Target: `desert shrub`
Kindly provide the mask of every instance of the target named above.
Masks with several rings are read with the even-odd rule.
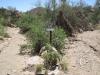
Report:
[[[66,4],[66,6],[62,8],[61,7],[58,11],[57,22],[56,20],[57,26],[58,26],[62,27],[69,36],[73,36],[74,33],[85,31],[91,30],[92,28],[89,23],[90,23],[90,22],[88,18],[85,14],[84,11],[86,9],[84,9],[79,6],[72,7],[72,6]]]
[[[46,69],[55,69],[57,64],[58,60],[60,60],[60,56],[61,56],[58,52],[53,50],[51,45],[49,44],[47,44],[45,48],[46,48],[46,52],[45,50],[42,54],[42,58],[43,57],[45,61],[44,60],[44,65]]]
[[[4,32],[4,28],[0,23],[0,35],[3,36]]]
[[[61,60],[59,62],[61,69],[62,70],[66,72],[66,71],[68,68],[67,64],[68,65],[67,63],[66,56],[63,56]]]
[[[44,66],[40,64],[41,65],[35,65],[36,69],[36,74],[37,74],[41,73],[44,68]]]
[[[60,62],[61,70],[65,71],[69,70],[68,69],[67,65],[65,61],[62,61]]]
[[[92,16],[92,21],[95,25],[96,24],[99,22],[100,18],[100,10],[99,9],[95,9],[95,11],[93,15]]]
[[[3,24],[4,22],[4,18],[0,16],[1,17],[0,20],[0,35],[3,36],[4,34],[4,28]]]
[[[11,37],[5,32],[5,28],[7,27],[4,26],[5,22],[5,18],[2,16],[0,16],[0,35],[6,38],[7,38]]]
[[[32,48],[33,48],[31,52],[33,54],[35,52],[39,52],[37,51],[41,48],[40,44],[41,46],[43,42],[43,45],[46,41],[46,38],[44,25],[45,25],[43,20],[41,16],[35,15],[34,16],[30,14],[26,13],[25,15],[24,13],[17,23],[18,27],[22,28],[21,29],[21,33],[26,33],[26,35],[29,39],[32,44]]]
[[[21,29],[21,32],[26,34],[26,35],[29,39],[32,45],[32,49],[31,52],[32,54],[37,53],[38,54],[41,48],[47,44],[45,43],[49,43],[49,35],[47,31],[46,30],[46,24],[45,26],[46,22],[44,19],[44,16],[35,15],[33,16],[34,15],[27,13],[23,13],[21,17],[17,23],[18,27],[22,28]],[[53,36],[52,45],[59,50],[63,48],[64,43],[63,39],[64,40],[66,36],[65,35],[64,30],[61,28],[59,28],[55,27],[55,31],[53,32]]]
[[[32,17],[28,14],[22,14],[21,18],[19,18],[19,19],[16,23],[17,26],[21,28],[21,31],[20,32],[24,34],[25,33],[30,30],[31,25],[32,23],[33,17]]]
[[[58,27],[60,28],[56,27],[53,33],[53,38],[52,43],[55,48],[59,51],[63,48],[65,43],[64,40],[66,37],[67,37],[65,32],[62,28]]]
[[[39,29],[36,25],[36,27],[32,27],[36,29],[33,29],[33,37],[32,35],[33,39],[32,37],[33,42],[32,40],[33,46],[34,49],[35,47],[34,51],[37,51],[39,54],[40,49],[44,46],[47,44],[45,43],[50,43],[49,40],[48,36],[49,36],[48,32],[45,31],[44,27],[39,26]],[[52,46],[54,46],[61,54],[61,49],[63,48],[64,44],[64,40],[66,37],[66,35],[63,29],[59,28],[56,27],[53,33],[52,40]]]

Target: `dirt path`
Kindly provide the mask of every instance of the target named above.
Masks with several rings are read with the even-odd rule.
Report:
[[[66,57],[68,61],[68,75],[100,75],[100,30],[94,30],[96,31],[91,31],[85,32],[81,34],[78,35],[74,41],[70,42],[70,44],[66,44],[66,50],[65,48],[67,55],[66,53]]]
[[[11,75],[22,75],[22,71],[21,73],[22,70],[25,66],[25,60],[29,57],[25,56],[21,56],[17,53],[19,53],[20,45],[23,44],[27,43],[26,39],[23,35],[19,34],[19,28],[12,28],[8,27],[7,29],[7,33],[9,34],[11,38],[6,39],[4,42],[0,43],[0,51],[1,49],[0,58],[0,75],[7,75],[7,73]]]

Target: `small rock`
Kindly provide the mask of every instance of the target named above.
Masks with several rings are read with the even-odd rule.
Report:
[[[73,66],[71,67],[75,67],[77,66]]]
[[[31,65],[32,65],[44,64],[44,59],[38,56],[34,56],[30,58],[26,61],[26,64]]]
[[[65,75],[64,72],[63,72],[59,70],[54,70],[56,71],[52,71],[47,74],[49,75]]]
[[[55,70],[48,73],[48,75],[65,75],[65,73],[63,71],[59,70],[59,66],[58,68],[57,66]]]
[[[9,74],[7,73],[7,75],[11,75]]]
[[[40,51],[40,54],[41,56],[42,52],[46,51],[45,47],[46,46],[42,47]],[[52,50],[57,52],[56,48],[52,47]]]

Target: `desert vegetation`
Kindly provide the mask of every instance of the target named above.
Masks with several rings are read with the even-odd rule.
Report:
[[[42,6],[38,6],[40,5],[40,1],[39,4],[39,5],[32,9],[26,12],[20,12],[14,8],[11,7],[7,8],[0,8],[0,36],[8,37],[7,32],[6,34],[5,28],[9,26],[10,27],[19,27],[20,29],[20,34],[24,34],[29,42],[27,46],[27,44],[21,45],[20,52],[20,54],[25,55],[25,54],[32,55],[32,56],[37,55],[43,58],[44,60],[44,65],[42,65],[42,69],[43,68],[45,68],[47,70],[53,70],[58,66],[60,66],[62,70],[66,71],[67,69],[67,64],[62,60],[64,56],[65,55],[63,51],[65,44],[65,39],[71,37],[75,37],[75,34],[84,32],[85,31],[93,31],[100,23],[100,2],[97,2],[100,0],[96,0],[96,4],[93,6],[88,5],[83,2],[82,0],[78,0],[80,1],[76,3],[78,4],[69,3],[70,0],[59,0],[59,4],[57,0],[47,0],[47,1],[44,7]],[[51,32],[47,30],[49,29],[53,30]],[[41,65],[40,67],[39,65],[39,70],[41,67]],[[53,35],[50,35],[51,34]]]
[[[42,7],[38,6],[37,8],[30,10],[32,11],[27,11],[26,13],[22,13],[20,18],[19,19],[16,23],[17,23],[16,25],[21,28],[21,33],[26,34],[31,43],[31,49],[32,47],[31,53],[32,55],[37,54],[41,55],[44,59],[45,60],[45,64],[44,65],[46,69],[52,69],[56,67],[57,63],[59,63],[60,65],[60,61],[63,69],[67,69],[66,65],[63,60],[62,62],[61,60],[64,54],[63,54],[62,50],[64,47],[65,42],[64,41],[65,38],[70,36],[74,36],[74,34],[86,31],[93,31],[96,26],[96,23],[99,23],[99,18],[100,12],[98,7],[92,7],[87,5],[86,6],[84,2],[78,2],[81,4],[73,6],[72,6],[66,1],[68,0],[62,0],[59,2],[61,3],[57,5],[57,1],[55,0],[51,0],[50,2],[49,0],[46,6],[47,7]],[[49,32],[48,32],[45,30],[49,27],[55,28],[54,29],[52,39],[52,43],[49,42],[49,38],[46,37],[50,37]],[[45,48],[45,49],[42,54],[40,54],[41,50],[44,46]],[[54,47],[57,52],[56,52],[51,48]]]

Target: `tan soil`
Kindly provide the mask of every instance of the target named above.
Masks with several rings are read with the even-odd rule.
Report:
[[[8,27],[7,30],[8,36],[9,34],[11,38],[5,39],[4,42],[0,42],[0,52],[1,50],[0,57],[0,75],[8,75],[6,74],[15,75],[23,75],[22,69],[24,68],[26,64],[25,65],[25,60],[29,57],[27,56],[23,56],[19,55],[19,53],[20,45],[25,44],[27,43],[26,38],[23,36],[25,35],[19,34],[19,28],[12,28]]]
[[[75,39],[68,44],[67,43],[65,47],[67,61],[68,63],[68,70],[67,75],[100,75],[100,30],[96,30],[94,31],[90,31],[82,33],[77,35],[76,39]]]

